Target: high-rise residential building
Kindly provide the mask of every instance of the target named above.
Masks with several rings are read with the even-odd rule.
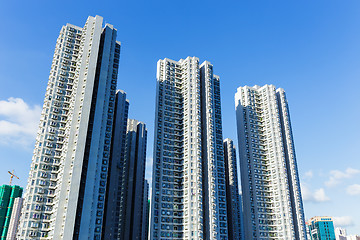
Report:
[[[1,186],[0,187],[0,228],[1,240],[5,240],[7,236],[8,231],[11,220],[12,213],[15,199],[21,197],[24,189],[19,186],[15,185],[3,185]]]
[[[125,210],[122,214],[120,221],[120,239],[126,240],[137,239],[141,239],[143,228],[142,224],[146,214],[144,211],[144,205],[148,205],[144,200],[145,169],[146,161],[147,131],[145,124],[136,120],[129,119],[127,125],[124,172],[123,173],[124,178],[123,197],[124,201],[123,202]]]
[[[239,191],[238,180],[238,171],[236,159],[236,152],[235,147],[231,139],[228,138],[224,140],[224,153],[225,165],[226,187],[226,193],[228,220],[228,231],[229,239],[238,240],[242,240],[243,233],[241,228],[242,224],[242,211]]]
[[[238,136],[240,169],[243,204],[245,239],[307,239],[302,200],[293,139],[288,105],[284,89],[277,89],[272,85],[265,86],[239,87],[235,96]]]
[[[129,104],[129,100],[126,99],[126,92],[117,89],[115,101],[115,111],[111,147],[109,167],[108,182],[106,192],[105,212],[106,216],[104,224],[104,229],[102,239],[119,239],[121,234],[119,227],[120,220],[123,215],[125,206],[123,195],[125,188],[124,182],[125,180],[124,174],[125,168],[125,151],[127,127]]]
[[[245,233],[244,226],[244,222],[243,205],[242,198],[242,194],[240,191],[239,196],[239,201],[240,213],[241,213],[240,217],[241,229],[240,228],[241,235],[241,239],[244,240],[245,240]],[[240,175],[238,174],[238,177],[239,188],[242,188],[240,187],[241,183],[239,183],[240,179]],[[240,172],[239,165],[238,168],[238,173],[239,173]]]
[[[347,240],[360,240],[360,236],[358,235],[348,235],[347,238]]]
[[[112,134],[115,112],[115,95],[119,63],[120,43],[116,41],[117,30],[110,24],[103,25],[103,17],[97,16],[88,18],[83,28],[69,24],[62,27],[56,44],[38,132],[27,185],[19,228],[18,239],[100,239],[103,231],[105,219],[105,200],[111,150]]]
[[[18,197],[14,199],[13,209],[11,215],[9,226],[6,238],[6,240],[16,240],[17,229],[19,224],[20,217],[23,200],[23,198],[19,197]]]
[[[213,74],[213,65],[206,61],[199,65],[199,58],[189,57],[178,61],[167,59],[159,60],[157,64],[157,84],[153,168],[150,235],[150,239],[199,239],[228,239],[225,179],[225,168],[223,146],[220,94],[220,82],[219,77]]]
[[[346,229],[338,227],[336,228],[335,229],[335,239],[338,240],[360,240],[360,236],[358,235],[347,235],[347,233]]]
[[[150,209],[149,202],[149,185],[148,180],[145,179],[144,190],[143,207],[143,211],[142,228],[142,235],[140,239],[147,240],[149,236],[148,237],[149,231],[149,213]]]
[[[347,234],[346,229],[337,227],[336,229],[335,227],[335,236],[336,240],[347,240]]]
[[[308,222],[305,222],[306,230],[306,235],[308,240],[311,240],[310,231],[309,226],[308,228],[309,224]]]
[[[318,216],[311,218],[308,222],[308,226],[310,233],[310,240],[336,240],[335,235],[334,226],[332,217],[319,217]]]

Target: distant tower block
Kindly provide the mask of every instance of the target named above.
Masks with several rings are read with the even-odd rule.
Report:
[[[310,239],[308,240],[336,240],[334,226],[332,217],[328,217],[324,216],[325,217],[321,217],[315,216],[317,217],[312,217],[308,222],[308,226],[310,235]]]
[[[19,186],[2,185],[0,188],[0,228],[1,240],[6,239],[12,218],[11,218],[13,210],[15,199],[20,198],[21,198],[24,189]]]
[[[6,240],[16,240],[17,229],[19,224],[21,211],[23,200],[23,198],[17,197],[19,198],[15,198],[12,212],[10,220],[10,222],[7,235]]]
[[[225,163],[226,185],[226,196],[227,200],[228,220],[228,227],[229,239],[238,240],[243,240],[242,235],[244,234],[242,231],[242,204],[239,193],[238,178],[238,174],[236,152],[235,147],[231,139],[228,138],[224,140],[224,153]]]

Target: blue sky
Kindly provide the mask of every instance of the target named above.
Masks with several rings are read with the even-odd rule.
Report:
[[[215,73],[221,77],[221,84],[224,136],[236,140],[234,97],[237,86],[273,84],[285,89],[289,102],[299,170],[302,184],[306,218],[318,215],[328,215],[336,217],[336,224],[347,228],[349,233],[360,234],[360,158],[358,153],[360,146],[360,92],[360,2],[356,0],[287,1],[283,0],[235,1],[82,1],[27,1],[19,2],[0,0],[0,159],[1,163],[0,184],[9,182],[8,170],[14,169],[20,178],[15,182],[25,187],[30,165],[40,110],[42,106],[56,40],[61,26],[67,23],[83,26],[88,15],[102,15],[105,21],[114,25],[118,30],[118,38],[122,43],[118,87],[126,91],[130,102],[130,116],[146,123],[148,127],[148,160],[152,159],[156,64],[158,59],[168,57],[176,60],[196,55],[201,61],[208,60],[213,64]]]

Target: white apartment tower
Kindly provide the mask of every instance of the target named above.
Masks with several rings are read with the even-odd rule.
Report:
[[[200,65],[197,57],[189,57],[178,61],[167,59],[159,60],[157,64],[157,83],[154,152],[151,211],[150,239],[187,239],[191,240],[200,239],[228,239],[225,182],[225,171],[223,149],[219,77],[213,74],[213,65],[206,61]]]
[[[148,240],[149,236],[149,214],[150,210],[149,201],[149,184],[147,179],[145,179],[144,188],[143,205],[143,209],[142,228],[141,239]]]
[[[334,231],[335,231],[335,236],[336,240],[347,240],[347,234],[346,229],[337,227]]]
[[[239,149],[241,181],[244,217],[245,239],[264,239],[281,240],[294,239],[299,240],[307,239],[302,200],[293,139],[288,105],[284,90],[280,88],[276,89],[274,85],[266,85],[262,87],[257,86],[251,87],[239,87],[235,96]]]
[[[126,180],[124,172],[126,168],[125,151],[129,105],[129,101],[126,97],[126,93],[121,90],[116,90],[115,107],[115,111],[112,137],[110,158],[108,176],[107,182],[108,181],[105,199],[105,209],[106,215],[103,224],[104,227],[102,235],[102,239],[112,240],[113,239],[119,239],[122,233],[120,221],[125,213],[126,203],[126,198],[123,196],[126,188],[125,184]]]
[[[11,215],[10,222],[6,238],[6,240],[16,240],[17,228],[18,228],[21,212],[21,210],[23,202],[23,198],[22,198],[19,197],[14,199],[14,202]]]
[[[116,41],[117,30],[108,24],[103,28],[103,17],[97,16],[88,18],[84,27],[79,27],[69,24],[63,26],[57,40],[37,136],[36,143],[23,204],[22,214],[17,239],[100,239],[103,231],[105,194],[106,190],[113,123],[115,104],[115,95],[120,49],[120,43]]]
[[[142,122],[132,119],[128,119],[126,136],[125,159],[123,175],[124,180],[121,198],[122,198],[124,211],[122,214],[119,224],[119,239],[124,240],[141,240],[144,229],[142,224],[146,214],[144,207],[148,203],[144,201],[145,168],[146,162],[147,132],[146,125]]]
[[[224,141],[224,153],[225,165],[226,187],[226,198],[227,202],[228,222],[228,231],[229,239],[236,240],[243,240],[242,223],[242,203],[240,198],[238,182],[238,167],[235,147],[232,140],[227,137]]]

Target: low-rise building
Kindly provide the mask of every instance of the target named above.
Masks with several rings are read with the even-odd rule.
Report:
[[[335,233],[334,229],[333,218],[331,217],[326,217],[328,216],[322,217],[317,216],[312,218],[308,221],[308,226],[310,234],[310,240],[335,240]]]

